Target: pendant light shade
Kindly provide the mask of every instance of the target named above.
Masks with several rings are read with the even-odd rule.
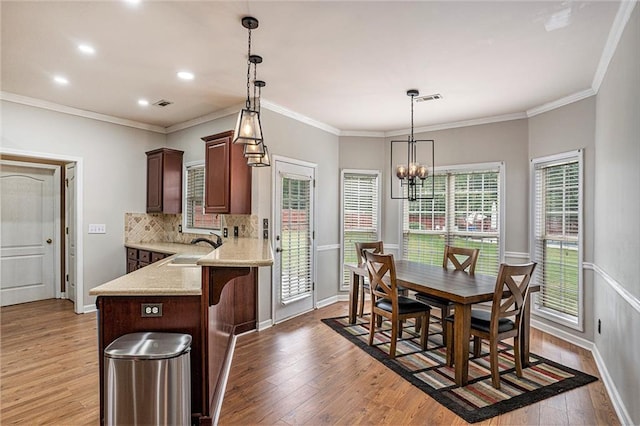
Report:
[[[252,157],[248,157],[247,160],[247,164],[252,167],[263,167],[270,166],[270,159],[267,146],[263,144],[264,151],[264,155],[260,156]]]
[[[239,113],[235,129],[233,143],[250,144],[254,145],[257,144],[263,140],[261,125],[258,112],[250,109],[242,109]]]
[[[256,144],[248,144],[244,145],[244,156],[245,158],[256,157],[261,157],[265,154],[264,145],[261,141],[260,143]]]

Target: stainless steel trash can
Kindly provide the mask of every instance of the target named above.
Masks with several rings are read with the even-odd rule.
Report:
[[[105,425],[190,425],[191,417],[190,348],[192,337],[187,334],[151,332],[141,332],[124,335],[113,341],[104,351],[104,397]]]

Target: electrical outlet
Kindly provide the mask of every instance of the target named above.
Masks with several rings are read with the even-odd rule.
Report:
[[[141,303],[141,317],[162,317],[162,303]]]
[[[182,225],[180,225],[182,224],[178,225],[178,232],[181,233],[182,233]]]
[[[598,319],[598,324],[597,328],[598,334],[601,334],[601,321],[602,320]]]
[[[238,237],[239,233],[239,231],[238,226],[234,226],[234,237]]]
[[[223,230],[223,237],[226,238],[228,237],[228,228],[225,227]]]
[[[263,218],[263,229],[268,229],[269,225],[268,224],[268,218]]]
[[[268,239],[269,237],[268,233],[269,235],[268,229],[264,229],[263,232],[263,239]]]

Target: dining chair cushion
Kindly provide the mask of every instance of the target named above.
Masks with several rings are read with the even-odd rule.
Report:
[[[491,313],[490,311],[480,310],[471,310],[471,327],[480,330],[487,332],[490,332]],[[513,329],[515,326],[515,322],[507,318],[501,318],[498,322],[498,332],[502,333],[503,332]]]
[[[424,311],[429,309],[429,306],[412,298],[407,297],[403,296],[398,296],[398,302],[399,314],[404,314]],[[392,311],[392,304],[390,299],[384,298],[380,299],[376,302],[376,306],[381,309],[390,312]]]

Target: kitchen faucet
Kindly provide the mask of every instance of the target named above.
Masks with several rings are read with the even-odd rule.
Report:
[[[215,249],[219,248],[223,243],[222,239],[221,239],[220,235],[215,234],[211,234],[216,236],[217,238],[216,242],[213,241],[209,239],[201,237],[200,238],[196,238],[191,241],[191,244],[196,244],[200,242],[204,242],[209,244]]]

